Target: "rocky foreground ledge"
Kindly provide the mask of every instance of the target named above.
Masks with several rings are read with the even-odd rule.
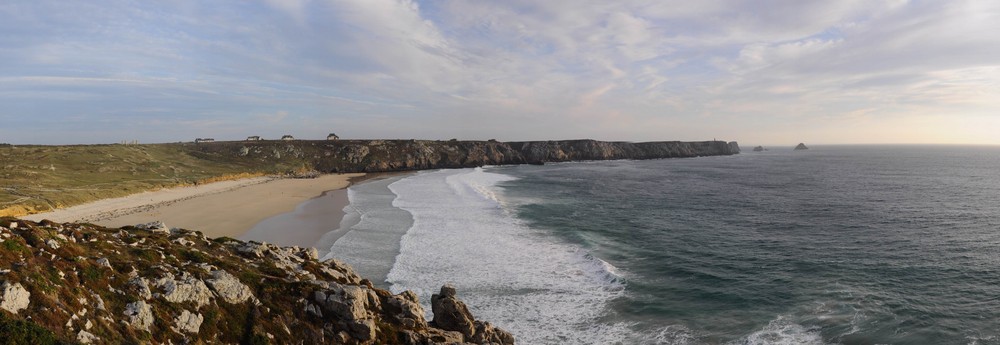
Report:
[[[455,289],[445,285],[432,299],[433,320],[428,322],[415,294],[409,291],[394,295],[357,276],[347,265],[335,260],[318,261],[316,250],[239,241],[229,238],[208,239],[199,232],[168,228],[159,222],[136,227],[108,228],[87,224],[62,224],[46,221],[38,223],[12,218],[0,218],[0,331],[6,343],[23,344],[70,343],[99,344],[146,343],[335,344],[514,344],[513,335],[473,318],[466,305],[457,299]]]

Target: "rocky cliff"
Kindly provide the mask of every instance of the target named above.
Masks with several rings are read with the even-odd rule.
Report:
[[[474,319],[453,288],[445,286],[433,299],[433,319],[429,323],[415,294],[408,292],[395,294],[379,289],[337,260],[318,261],[316,249],[288,248],[227,238],[208,239],[199,232],[168,228],[161,223],[121,228],[105,228],[87,224],[61,224],[45,221],[37,223],[7,217],[0,220],[0,343],[17,344],[81,343],[86,344],[165,343],[290,344],[514,344],[511,334]]]
[[[306,166],[320,172],[379,172],[428,169],[477,167],[486,165],[539,164],[547,162],[594,160],[674,158],[738,154],[740,150],[737,143],[720,141],[686,142],[675,141],[634,143],[626,142],[607,142],[591,140],[541,141],[519,142],[478,141],[372,140],[344,140],[340,141],[301,141],[225,142],[190,145],[185,147],[191,154],[207,159],[229,159],[235,157],[252,162],[283,162],[298,161],[300,166]]]
[[[289,175],[308,176],[320,173],[341,172],[379,172],[426,169],[475,167],[486,165],[530,164],[579,160],[648,159],[739,154],[739,146],[734,142],[711,141],[697,142],[682,142],[676,141],[636,143],[586,140],[512,142],[484,141],[370,140],[300,140],[286,141],[272,140],[268,141],[243,141],[131,145],[9,146],[0,148],[0,216],[18,216],[156,189],[215,181],[223,179],[265,175]]]

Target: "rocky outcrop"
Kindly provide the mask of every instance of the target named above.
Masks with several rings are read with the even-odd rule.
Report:
[[[808,148],[804,143],[800,143],[793,149],[796,150],[807,150]]]
[[[209,239],[196,232],[180,229],[168,229],[161,223],[137,227],[105,228],[87,224],[59,224],[47,221],[38,223],[0,217],[0,224],[12,224],[12,228],[0,227],[0,329],[30,328],[34,331],[21,333],[11,343],[36,343],[51,340],[89,344],[153,343],[360,344],[513,344],[512,335],[473,317],[452,288],[446,286],[433,300],[434,321],[429,323],[415,293],[407,291],[397,294],[376,288],[339,260],[318,261],[316,250],[226,239]]]
[[[514,337],[509,333],[493,326],[487,322],[477,321],[468,310],[467,306],[456,297],[456,290],[448,284],[441,288],[440,293],[432,295],[432,309],[434,316],[431,324],[443,330],[457,332],[461,334],[464,342],[483,344],[514,344]]]
[[[231,162],[235,159],[248,165],[260,162],[275,166],[292,166],[318,172],[380,172],[448,168],[463,168],[490,165],[535,164],[554,162],[591,160],[676,158],[738,154],[741,150],[736,142],[714,141],[690,142],[671,141],[634,143],[587,140],[532,141],[522,142],[476,141],[383,140],[341,140],[337,141],[296,141],[291,143],[274,141],[219,143],[208,145],[189,145],[182,148],[193,151],[191,155],[213,160]]]

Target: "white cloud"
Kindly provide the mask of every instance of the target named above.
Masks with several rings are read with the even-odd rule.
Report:
[[[296,114],[276,123],[304,130],[327,125],[359,132],[351,137],[382,136],[374,123],[408,123],[392,135],[467,137],[477,136],[522,139],[594,136],[601,139],[693,139],[722,136],[719,132],[761,140],[760,132],[783,141],[803,129],[788,127],[790,122],[836,131],[835,120],[883,119],[881,125],[910,116],[985,114],[999,109],[998,73],[1000,5],[988,0],[936,1],[681,1],[514,0],[493,2],[454,0],[419,2],[408,0],[268,0],[263,3],[176,2],[172,3],[7,1],[0,5],[0,81],[0,101],[8,105],[0,114],[5,121],[30,110],[48,117],[71,111],[88,118],[158,109],[156,116],[190,120],[192,125],[235,124],[259,114]]]

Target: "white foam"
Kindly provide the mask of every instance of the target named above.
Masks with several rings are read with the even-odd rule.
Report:
[[[793,322],[780,315],[777,319],[771,321],[762,329],[749,335],[745,339],[732,342],[728,344],[754,345],[813,344],[824,344],[818,328],[808,328]]]
[[[527,226],[512,215],[506,207],[498,183],[513,180],[510,176],[487,172],[479,168],[429,172],[407,177],[388,186],[397,196],[392,204],[413,214],[413,225],[401,239],[399,253],[387,278],[393,292],[413,290],[426,305],[443,283],[452,283],[477,318],[487,320],[514,333],[519,344],[607,344],[622,343],[633,336],[626,323],[601,323],[607,303],[624,292],[625,280],[617,268],[577,248]]]
[[[348,190],[349,205],[344,209],[345,215],[338,230],[342,235],[331,245],[329,253],[323,259],[334,257],[349,264],[362,276],[370,279],[379,287],[389,287],[383,282],[389,271],[397,254],[400,239],[412,224],[410,214],[391,205],[395,195],[386,187],[402,177],[393,177],[385,179],[370,181],[352,186]]]

